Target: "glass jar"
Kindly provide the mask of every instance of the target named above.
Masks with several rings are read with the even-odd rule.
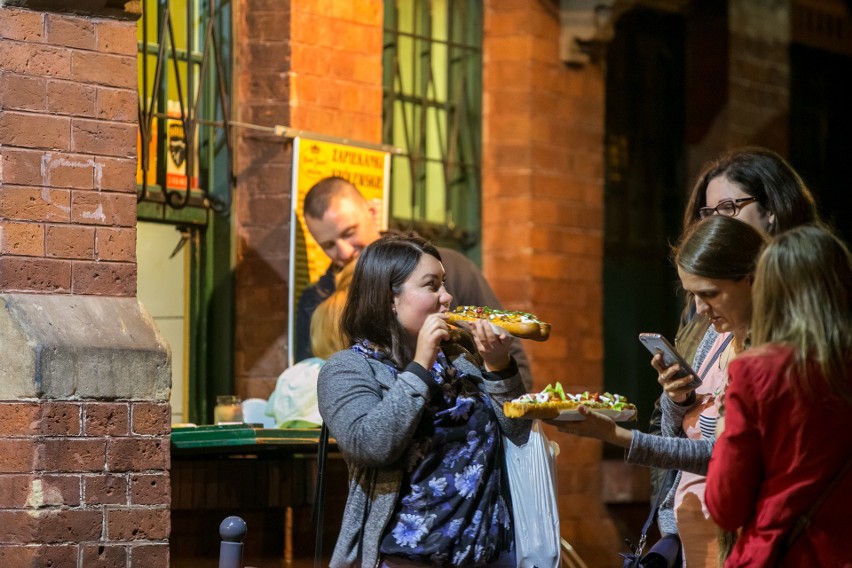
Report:
[[[228,395],[221,395],[216,398],[217,403],[214,409],[214,424],[218,425],[233,424],[241,424],[243,420],[241,402],[240,396]]]

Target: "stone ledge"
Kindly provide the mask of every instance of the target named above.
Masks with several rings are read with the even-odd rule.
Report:
[[[23,294],[0,294],[0,344],[3,348],[0,358],[0,401],[33,398],[56,399],[113,399],[168,401],[171,381],[171,360],[169,347],[159,333],[152,319],[136,298]]]
[[[62,13],[69,13],[83,16],[109,18],[124,20],[137,20],[141,15],[142,5],[140,0],[0,0],[0,8],[11,7],[23,8],[35,11]]]

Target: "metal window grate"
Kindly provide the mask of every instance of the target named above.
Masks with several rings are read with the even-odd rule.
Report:
[[[402,149],[402,153],[392,157],[391,186],[391,226],[397,229],[417,232],[433,241],[458,248],[470,249],[478,244],[480,211],[482,24],[482,2],[466,0],[386,0],[383,63],[383,142]]]
[[[234,185],[231,128],[229,117],[230,82],[227,54],[229,39],[230,4],[228,0],[145,0],[137,34],[140,57],[139,70],[139,166],[137,176],[139,202],[161,203],[172,209],[182,209],[189,206],[211,209],[227,214]],[[217,180],[213,174],[216,164],[228,172]]]

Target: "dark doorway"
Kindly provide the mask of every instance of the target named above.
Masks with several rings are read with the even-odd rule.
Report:
[[[793,44],[791,48],[791,161],[815,195],[820,207],[820,213],[848,244],[852,239],[852,134],[852,57]]]
[[[649,364],[650,356],[637,339],[639,332],[659,332],[673,340],[681,305],[676,294],[677,275],[669,260],[669,245],[677,239],[684,202],[685,72],[685,49],[686,23],[683,15],[634,9],[617,20],[615,38],[607,50],[606,145],[604,293],[605,388],[636,401],[640,412],[637,427],[646,430],[653,405],[661,390],[656,381],[656,374]]]

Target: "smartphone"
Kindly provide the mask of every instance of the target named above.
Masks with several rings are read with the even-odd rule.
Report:
[[[690,386],[696,388],[701,385],[701,380],[698,375],[675,349],[665,337],[656,333],[642,333],[638,336],[640,341],[654,356],[658,353],[662,354],[664,367],[669,367],[677,363],[680,367],[680,371],[676,374],[674,378],[679,378],[691,375],[695,377]]]

